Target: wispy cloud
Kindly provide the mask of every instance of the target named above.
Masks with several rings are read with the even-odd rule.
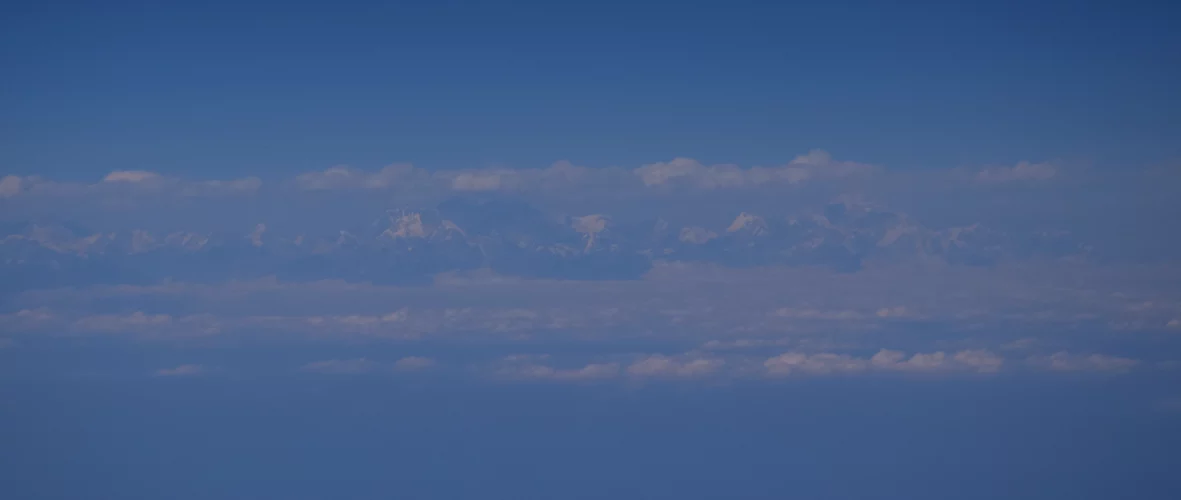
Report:
[[[201,375],[207,372],[207,370],[203,365],[193,364],[184,364],[172,368],[160,369],[155,372],[155,376],[166,377],[185,377]]]

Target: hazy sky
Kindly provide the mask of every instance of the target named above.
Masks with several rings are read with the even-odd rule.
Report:
[[[284,3],[33,3],[0,7],[0,498],[711,498],[1160,498],[1181,498],[1181,325],[1181,98],[1181,36],[1176,9],[1159,2],[815,3],[764,2]]]

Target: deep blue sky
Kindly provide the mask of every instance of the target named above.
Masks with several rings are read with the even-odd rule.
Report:
[[[344,2],[283,4],[111,2],[5,5],[0,28],[0,173],[92,179],[116,168],[213,177],[297,172],[344,163],[370,168],[401,160],[431,169],[506,165],[531,168],[565,158],[589,166],[632,166],[687,155],[708,163],[777,164],[812,148],[825,148],[836,156],[901,168],[1013,163],[1063,158],[1119,167],[1158,163],[1181,155],[1181,98],[1181,33],[1175,29],[1177,16],[1166,2],[990,2],[977,4],[846,2],[802,5],[771,2],[403,3]]]

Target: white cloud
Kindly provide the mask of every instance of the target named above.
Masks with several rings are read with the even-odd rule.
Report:
[[[190,364],[185,364],[172,368],[156,370],[155,376],[175,377],[188,376],[195,376],[206,372],[204,365]]]
[[[113,171],[103,178],[103,182],[118,182],[137,183],[158,181],[162,180],[162,176],[154,172],[139,170],[123,170],[121,171]]]

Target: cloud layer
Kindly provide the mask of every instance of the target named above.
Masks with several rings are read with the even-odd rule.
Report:
[[[374,170],[339,165],[286,178],[187,179],[136,168],[115,171],[94,182],[58,181],[19,174],[0,177],[0,345],[19,350],[26,339],[96,338],[127,342],[224,342],[246,338],[262,342],[400,342],[408,345],[493,346],[497,352],[462,360],[412,355],[386,359],[357,355],[308,360],[291,370],[311,374],[439,373],[468,369],[493,379],[572,382],[773,379],[826,376],[985,376],[1012,372],[1144,374],[1171,363],[1181,324],[1181,239],[1168,230],[1181,178],[1166,172],[1096,171],[1053,160],[917,171],[840,159],[817,149],[772,167],[710,164],[684,157],[632,167],[589,168],[562,161],[545,168],[424,169],[401,163]],[[588,345],[585,355],[504,354],[525,342],[553,352]],[[206,373],[210,362],[161,369],[160,377]]]

